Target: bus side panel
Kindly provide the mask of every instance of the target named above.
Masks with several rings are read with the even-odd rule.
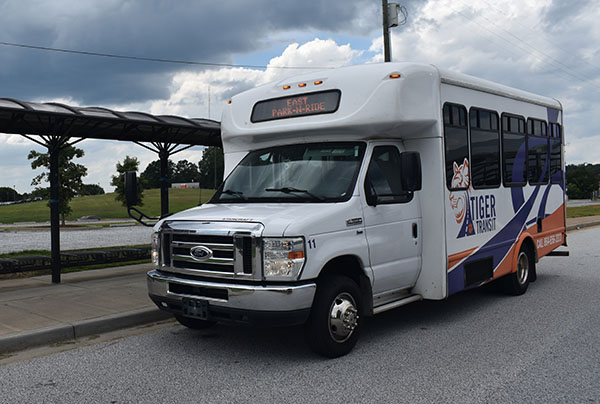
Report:
[[[540,258],[563,243],[565,228],[564,205],[564,190],[563,181],[551,181],[542,185],[527,185],[520,187],[506,187],[502,184],[498,187],[486,189],[474,189],[471,183],[465,190],[450,191],[445,185],[446,234],[448,258],[448,295],[453,294],[465,289],[473,288],[514,271],[516,257],[523,241],[530,234],[538,250],[537,253]],[[554,122],[562,118],[560,111],[473,90],[442,84],[442,100],[464,106],[468,111],[472,106],[496,111],[500,115],[504,112]],[[463,171],[454,175],[462,178],[470,173],[469,162],[456,162],[454,169]],[[541,223],[541,232],[537,229]]]

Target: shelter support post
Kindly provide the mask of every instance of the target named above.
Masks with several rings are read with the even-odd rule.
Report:
[[[52,144],[47,147],[50,155],[50,212],[51,234],[51,258],[52,280],[53,283],[60,283],[61,279],[60,245],[59,214],[59,160],[60,146],[56,144]]]
[[[169,213],[169,197],[168,193],[170,184],[169,183],[168,162],[169,158],[169,152],[166,148],[159,151],[159,155],[160,161],[160,184],[161,206],[161,217],[163,217]]]

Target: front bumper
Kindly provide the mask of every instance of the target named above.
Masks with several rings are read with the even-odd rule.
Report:
[[[316,283],[311,283],[296,285],[252,285],[216,282],[201,280],[186,279],[173,274],[169,274],[154,270],[147,273],[148,292],[151,298],[160,309],[171,312],[176,315],[183,315],[183,299],[192,299],[207,302],[207,320],[264,325],[292,325],[305,323],[308,318],[316,290]]]

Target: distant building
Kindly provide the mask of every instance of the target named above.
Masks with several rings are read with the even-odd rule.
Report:
[[[173,183],[171,184],[171,188],[176,188],[185,189],[189,188],[194,189],[199,189],[199,183],[191,182],[193,183]]]

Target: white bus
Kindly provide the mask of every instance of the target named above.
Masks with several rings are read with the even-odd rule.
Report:
[[[174,313],[180,324],[199,329],[218,322],[280,325],[305,324],[307,341],[317,353],[332,357],[344,355],[355,346],[364,318],[422,299],[444,300],[453,294],[497,280],[509,294],[522,294],[536,277],[536,261],[561,245],[566,245],[562,108],[558,101],[428,65],[405,63],[389,63],[350,67],[306,74],[256,88],[233,97],[224,110],[221,126],[227,177],[208,204],[167,217],[156,224],[153,239],[153,261],[156,268],[148,274],[149,295],[160,308]]]

